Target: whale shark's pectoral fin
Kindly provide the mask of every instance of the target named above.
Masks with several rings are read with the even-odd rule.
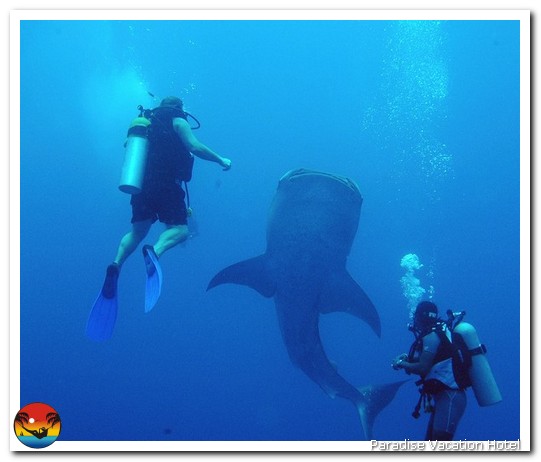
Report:
[[[319,309],[322,314],[339,311],[346,312],[353,315],[366,322],[374,331],[379,336],[381,336],[381,325],[379,316],[372,302],[363,290],[353,279],[345,269],[331,273],[320,293],[319,300]]]
[[[228,283],[244,285],[251,287],[265,297],[269,298],[273,296],[276,290],[276,285],[275,280],[268,266],[268,257],[264,254],[251,259],[245,260],[227,267],[214,276],[206,289],[209,290],[218,285]]]

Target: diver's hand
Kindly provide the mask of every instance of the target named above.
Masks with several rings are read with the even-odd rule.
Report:
[[[220,164],[223,168],[224,171],[226,171],[230,169],[231,167],[231,160],[227,158],[221,158]]]
[[[405,353],[403,353],[395,358],[392,363],[391,366],[394,370],[398,370],[402,368],[403,368],[402,363],[407,359],[408,355]]]

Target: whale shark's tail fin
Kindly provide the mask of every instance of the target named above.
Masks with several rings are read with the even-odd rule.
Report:
[[[207,291],[220,284],[231,283],[249,286],[258,292],[263,296],[268,298],[273,296],[276,290],[276,286],[274,278],[268,267],[268,257],[264,254],[257,257],[242,261],[225,268],[214,276],[207,287]]]
[[[373,427],[376,416],[393,400],[398,390],[407,380],[404,380],[387,384],[366,386],[358,389],[361,395],[361,399],[356,404],[364,431],[366,440],[373,440]]]

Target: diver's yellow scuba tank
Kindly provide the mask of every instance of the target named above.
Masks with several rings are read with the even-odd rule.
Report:
[[[139,194],[142,188],[147,159],[148,142],[147,135],[147,129],[151,122],[146,117],[137,117],[132,122],[129,128],[124,160],[119,187],[120,190],[128,194]]]
[[[487,406],[495,404],[503,400],[493,375],[485,354],[486,350],[480,342],[476,330],[471,324],[464,322],[460,322],[454,328],[453,332],[459,334],[472,354],[471,358],[472,362],[469,372],[469,376],[472,384],[472,388],[477,401],[480,406]]]

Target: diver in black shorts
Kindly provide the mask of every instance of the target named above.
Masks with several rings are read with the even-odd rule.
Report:
[[[167,97],[161,101],[161,105],[151,111],[144,137],[148,141],[147,158],[141,192],[132,195],[131,202],[132,209],[131,230],[121,239],[116,256],[112,264],[108,266],[105,282],[91,313],[87,328],[87,335],[97,340],[103,340],[111,336],[116,316],[117,304],[116,297],[118,276],[122,265],[147,235],[153,223],[158,220],[164,224],[165,228],[154,245],[144,245],[143,252],[147,273],[145,311],[150,311],[158,299],[161,289],[161,269],[157,261],[163,253],[187,239],[189,235],[187,223],[188,211],[184,200],[186,194],[182,187],[191,177],[194,155],[202,159],[215,162],[225,170],[231,169],[231,160],[221,156],[196,139],[187,120],[187,113],[183,110],[183,101],[176,97]]]

